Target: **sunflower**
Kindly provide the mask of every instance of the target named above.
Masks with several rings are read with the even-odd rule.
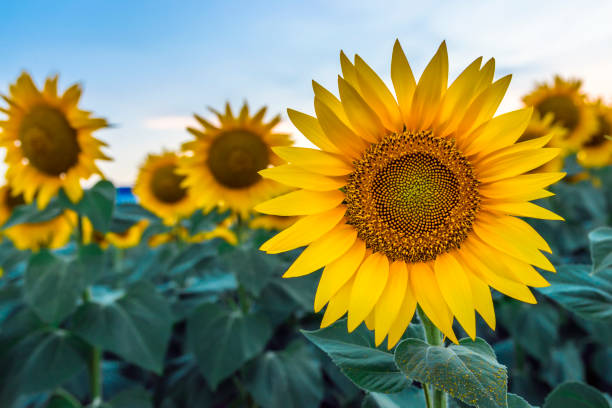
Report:
[[[233,114],[228,102],[224,114],[211,109],[219,121],[218,127],[196,114],[195,119],[202,125],[203,129],[188,128],[189,132],[195,136],[195,140],[187,142],[182,146],[187,155],[182,160],[179,171],[186,176],[184,186],[194,190],[194,194],[200,199],[199,205],[207,212],[217,207],[223,210],[229,209],[246,219],[249,215],[254,205],[281,193],[288,191],[286,187],[272,180],[265,180],[259,175],[258,171],[284,162],[270,149],[270,145],[287,146],[293,144],[288,134],[274,132],[274,128],[280,121],[280,116],[276,116],[268,122],[264,121],[266,107],[262,108],[251,117],[246,102],[242,107],[237,117]]]
[[[521,217],[560,219],[557,215],[528,201],[549,195],[544,188],[563,177],[563,173],[523,174],[553,159],[559,152],[559,148],[544,148],[551,135],[516,144],[530,121],[531,107],[493,117],[509,85],[510,75],[493,82],[494,59],[481,66],[482,58],[475,59],[447,89],[448,61],[446,46],[443,42],[417,82],[399,43],[395,43],[390,73],[396,96],[358,55],[352,63],[342,52],[340,56],[343,76],[338,78],[340,99],[314,82],[316,118],[290,109],[288,115],[298,129],[318,148],[277,147],[272,150],[290,164],[260,171],[263,176],[300,189],[257,205],[256,210],[270,215],[301,216],[298,221],[263,244],[261,249],[272,254],[307,246],[283,276],[303,276],[324,267],[315,298],[315,312],[327,305],[321,326],[328,326],[348,312],[348,331],[352,331],[364,321],[374,331],[377,345],[386,338],[389,349],[397,343],[413,316],[417,304],[450,340],[457,342],[452,326],[455,317],[472,339],[476,336],[475,309],[493,329],[495,317],[489,286],[524,302],[537,302],[527,286],[540,287],[549,285],[532,265],[551,272],[555,269],[541,251],[550,251],[548,244]]]
[[[582,83],[580,80],[565,80],[558,76],[554,76],[554,84],[550,85],[545,83],[539,84],[533,92],[523,97],[524,103],[529,106],[533,106],[535,110],[540,116],[544,116],[548,113],[552,113],[554,117],[554,123],[566,128],[568,131],[563,140],[564,145],[568,148],[576,151],[580,146],[596,129],[597,125],[593,111],[586,102],[586,95],[580,90]]]
[[[62,213],[46,221],[35,223],[27,223],[15,225],[2,230],[1,234],[7,237],[14,243],[15,247],[21,250],[30,250],[37,251],[42,248],[47,248],[52,249],[59,248],[67,244],[74,228],[77,222],[77,214],[70,210],[67,210]],[[25,203],[25,201],[22,194],[15,195],[11,187],[7,185],[0,187],[0,225],[3,225],[9,218],[14,208]]]
[[[89,219],[85,217],[82,221],[83,223],[83,235],[85,244],[89,244],[94,242],[98,244],[101,248],[106,249],[110,245],[123,249],[131,248],[136,246],[140,243],[143,233],[149,225],[149,221],[145,219],[140,220],[122,231],[110,231],[104,234],[94,229],[93,225]]]
[[[95,160],[110,160],[101,150],[105,143],[93,137],[94,131],[107,126],[106,120],[92,117],[90,112],[79,109],[78,104],[81,93],[81,86],[76,84],[67,89],[62,96],[57,93],[57,76],[47,78],[42,90],[37,89],[30,76],[25,71],[9,89],[9,95],[2,96],[9,105],[5,108],[0,108],[9,118],[0,122],[0,146],[6,147],[7,178],[10,182],[14,194],[23,194],[25,201],[30,204],[37,195],[38,208],[45,208],[51,198],[62,188],[72,202],[77,202],[81,199],[83,192],[80,181],[96,174],[103,176]]]
[[[229,228],[223,225],[219,225],[214,230],[201,232],[193,235],[190,235],[187,229],[182,226],[168,232],[156,234],[150,237],[148,243],[150,247],[156,247],[169,242],[178,241],[189,243],[198,243],[214,239],[219,238],[232,245],[237,245],[238,239],[235,233]]]
[[[559,125],[554,123],[554,115],[548,112],[544,117],[540,116],[538,112],[534,112],[526,129],[517,142],[522,142],[540,138],[546,136],[550,136],[550,142],[545,146],[550,147],[558,147],[562,149],[561,153],[550,161],[531,171],[534,172],[547,171],[550,172],[558,172],[562,170],[564,166],[564,158],[570,153],[565,147],[563,142],[568,130]]]
[[[197,208],[194,192],[190,189],[183,187],[185,177],[176,172],[180,157],[174,152],[165,152],[160,155],[150,154],[140,169],[133,191],[140,201],[141,205],[161,218],[166,225],[173,225],[181,218],[190,216]]]
[[[600,100],[593,105],[593,109],[596,115],[597,122],[598,126],[596,131],[590,135],[588,139],[581,146],[577,154],[577,159],[579,163],[585,167],[600,167],[612,164],[612,132],[612,108],[606,105]]]

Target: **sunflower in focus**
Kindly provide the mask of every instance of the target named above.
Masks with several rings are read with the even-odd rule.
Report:
[[[554,118],[554,123],[563,127],[568,130],[563,140],[563,145],[572,150],[577,150],[580,146],[596,129],[597,125],[593,111],[586,101],[586,95],[580,90],[582,83],[580,80],[564,80],[559,76],[555,76],[553,85],[550,85],[545,83],[539,84],[535,90],[529,94],[523,97],[523,102],[528,106],[533,106],[536,112],[542,117],[551,112]]]
[[[612,108],[606,105],[601,101],[597,101],[593,106],[597,121],[597,129],[585,140],[577,154],[577,159],[579,163],[585,167],[600,167],[612,164]]]
[[[263,120],[267,108],[262,108],[251,117],[247,103],[244,103],[237,117],[233,114],[230,105],[226,103],[225,114],[211,109],[218,119],[219,125],[215,126],[200,116],[194,115],[196,120],[202,125],[202,129],[188,128],[189,132],[196,137],[182,146],[187,155],[181,160],[179,172],[185,176],[184,186],[192,189],[200,201],[199,205],[207,212],[217,207],[223,210],[229,209],[246,219],[251,213],[254,205],[281,193],[288,191],[286,187],[272,180],[263,179],[258,172],[271,166],[282,164],[282,160],[271,150],[270,146],[287,146],[293,144],[288,134],[274,132],[274,128],[280,121],[280,117],[276,116],[267,122]]]
[[[149,221],[145,219],[140,220],[137,222],[121,231],[109,231],[106,233],[102,233],[94,229],[93,225],[89,219],[85,217],[82,219],[83,225],[83,230],[84,244],[97,243],[101,248],[105,249],[112,245],[117,248],[124,249],[135,247],[140,243],[143,233],[149,225]]]
[[[139,198],[141,205],[161,218],[166,225],[173,225],[181,218],[189,216],[198,208],[193,191],[184,187],[185,177],[177,172],[179,157],[175,152],[165,152],[159,155],[150,154],[140,169],[132,192]]]
[[[9,89],[9,95],[2,96],[9,105],[5,108],[0,108],[9,118],[0,122],[0,146],[6,147],[7,178],[14,194],[23,194],[26,203],[31,203],[36,196],[39,209],[45,208],[51,198],[62,188],[71,201],[77,202],[81,199],[83,192],[80,181],[95,174],[103,176],[96,164],[96,160],[111,160],[101,150],[105,143],[93,137],[93,132],[107,126],[106,120],[93,117],[90,112],[79,109],[78,104],[81,94],[81,86],[76,84],[67,89],[62,95],[58,94],[57,85],[57,76],[46,79],[43,89],[39,90],[25,71]]]
[[[9,238],[19,250],[30,250],[37,251],[43,248],[54,249],[62,247],[67,244],[71,236],[73,230],[77,222],[77,214],[70,210],[67,210],[48,220],[36,223],[27,223],[15,225],[3,229],[0,234]],[[11,187],[7,185],[0,187],[0,226],[4,224],[9,218],[15,207],[26,204],[22,194],[15,195]]]
[[[304,276],[324,267],[315,298],[315,312],[327,305],[321,326],[326,327],[348,312],[348,331],[352,331],[363,322],[375,332],[376,345],[386,338],[389,349],[397,343],[414,315],[417,304],[450,340],[458,342],[452,327],[455,318],[472,339],[476,336],[475,310],[494,329],[495,315],[489,287],[525,302],[537,302],[529,288],[549,285],[533,266],[552,272],[555,268],[541,251],[550,252],[550,247],[532,227],[518,217],[562,219],[555,214],[528,201],[550,195],[544,188],[564,177],[562,172],[526,173],[545,164],[559,154],[560,149],[543,147],[551,140],[551,134],[517,143],[530,122],[531,107],[493,117],[510,83],[510,75],[494,81],[494,60],[475,59],[448,88],[448,59],[446,46],[443,42],[417,82],[400,44],[396,42],[390,67],[395,96],[359,55],[352,62],[341,52],[342,76],[338,77],[339,99],[314,81],[314,117],[289,109],[291,122],[318,148],[277,147],[272,150],[290,164],[262,170],[261,175],[299,189],[257,205],[256,210],[270,215],[297,216],[301,219],[263,244],[261,250],[274,254],[306,246],[283,277]]]
[[[560,172],[564,167],[564,159],[570,152],[564,148],[563,142],[568,130],[559,125],[554,123],[554,116],[551,112],[541,117],[538,112],[534,112],[526,129],[517,142],[522,142],[549,136],[550,140],[546,147],[558,147],[562,149],[560,154],[550,161],[535,169],[531,172],[549,171],[547,172]]]

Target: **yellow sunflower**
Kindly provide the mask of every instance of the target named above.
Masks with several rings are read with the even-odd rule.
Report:
[[[161,218],[166,225],[173,225],[181,218],[190,216],[197,208],[197,204],[193,190],[183,187],[185,177],[177,173],[179,157],[175,152],[165,152],[160,155],[150,154],[140,169],[133,191],[139,199],[141,205]]]
[[[95,230],[91,221],[87,218],[83,218],[83,240],[84,244],[97,243],[101,248],[106,249],[110,245],[123,249],[131,248],[136,246],[140,243],[143,233],[149,225],[149,221],[145,219],[140,220],[121,232],[114,231],[110,231],[105,234]]]
[[[30,204],[36,195],[39,208],[43,209],[61,187],[72,201],[76,202],[81,199],[83,192],[80,181],[96,174],[103,176],[95,161],[99,160],[110,160],[101,150],[105,143],[93,137],[94,131],[107,126],[106,120],[92,117],[90,112],[79,109],[78,104],[81,93],[81,86],[76,84],[67,89],[63,95],[59,95],[57,89],[57,76],[47,78],[42,90],[37,89],[30,76],[25,71],[9,89],[9,94],[3,97],[8,104],[7,108],[0,108],[8,116],[8,120],[0,121],[0,146],[6,147],[7,178],[15,194],[23,194],[25,201]]]
[[[589,136],[582,145],[577,154],[577,159],[579,163],[585,167],[600,167],[612,164],[612,132],[612,108],[605,105],[601,100],[592,105],[595,112],[598,126],[596,131]]]
[[[264,122],[265,106],[250,117],[248,105],[245,103],[236,118],[228,103],[224,114],[211,109],[219,121],[218,127],[196,114],[195,118],[202,125],[203,129],[187,128],[196,137],[182,146],[187,155],[182,159],[179,172],[187,177],[183,185],[194,190],[194,194],[198,197],[200,206],[207,212],[217,207],[223,210],[229,209],[246,219],[255,204],[289,190],[284,186],[274,181],[262,179],[258,171],[284,162],[270,150],[270,146],[287,146],[293,144],[288,134],[274,132],[274,127],[281,121],[278,115],[268,122]]]
[[[156,234],[150,237],[148,243],[150,247],[156,247],[166,243],[180,240],[180,241],[188,243],[199,243],[216,238],[220,238],[232,245],[237,245],[238,239],[235,233],[229,228],[223,225],[219,225],[214,230],[201,232],[194,235],[190,235],[187,229],[181,226],[170,232]]]
[[[551,85],[545,83],[539,84],[533,92],[523,97],[524,103],[529,106],[533,106],[535,110],[540,116],[544,116],[548,113],[552,113],[554,117],[554,122],[568,130],[563,141],[564,145],[573,150],[577,150],[580,146],[596,129],[597,125],[593,111],[588,105],[586,101],[586,95],[580,90],[582,83],[580,80],[565,80],[558,76],[554,76],[554,83]]]
[[[263,176],[300,189],[258,205],[255,209],[266,214],[301,217],[297,222],[263,244],[261,249],[272,254],[307,246],[283,276],[296,278],[324,267],[315,298],[315,312],[327,305],[321,326],[328,326],[348,312],[348,331],[352,331],[364,321],[374,331],[377,345],[386,338],[389,349],[397,343],[413,316],[417,304],[449,339],[458,342],[451,326],[455,317],[472,339],[476,336],[475,309],[493,329],[495,317],[489,286],[524,302],[537,302],[527,286],[540,287],[549,285],[533,266],[552,272],[555,268],[542,253],[551,249],[532,227],[518,217],[561,219],[555,214],[528,201],[549,195],[544,188],[562,178],[564,173],[523,174],[549,161],[559,153],[559,148],[544,148],[551,135],[516,144],[530,121],[531,107],[493,117],[509,85],[510,75],[494,81],[494,59],[481,66],[482,57],[470,64],[447,89],[448,61],[446,46],[443,42],[417,82],[400,45],[396,41],[390,68],[395,95],[358,55],[353,63],[341,52],[342,74],[338,79],[340,99],[314,82],[316,118],[290,109],[288,115],[298,129],[320,149],[281,147],[272,149],[290,164],[260,171]]]
[[[531,172],[549,171],[547,172],[558,172],[563,170],[565,157],[570,153],[565,147],[563,142],[568,130],[559,125],[554,123],[554,116],[551,112],[542,117],[538,112],[534,112],[528,126],[517,142],[522,142],[540,138],[546,136],[550,136],[550,142],[545,146],[550,147],[558,147],[562,149],[560,154],[547,163],[535,169]]]
[[[19,224],[6,228],[1,231],[2,235],[7,237],[14,243],[15,247],[21,250],[30,250],[37,251],[42,248],[56,249],[66,245],[77,222],[77,215],[73,211],[67,210],[58,216],[44,222]],[[22,194],[14,195],[10,186],[6,185],[0,188],[0,226],[4,224],[9,218],[14,208],[19,205],[26,204]]]

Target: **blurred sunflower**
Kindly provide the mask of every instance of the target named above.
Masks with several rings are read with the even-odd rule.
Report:
[[[589,138],[585,140],[577,154],[577,159],[579,163],[585,167],[600,167],[608,165],[612,163],[612,131],[612,108],[606,105],[601,101],[597,101],[593,106],[596,116],[598,126],[595,132],[591,134]]]
[[[585,94],[580,90],[582,83],[580,80],[565,80],[558,76],[554,76],[554,83],[550,85],[546,83],[539,84],[535,90],[522,98],[524,102],[527,106],[533,106],[535,110],[542,117],[551,112],[554,117],[554,123],[566,128],[568,131],[563,140],[563,144],[568,148],[576,151],[580,146],[596,129],[597,125],[593,111],[587,103]]]
[[[143,234],[149,224],[148,220],[144,219],[137,222],[122,231],[110,231],[106,233],[102,233],[94,229],[92,224],[89,219],[85,217],[82,219],[83,225],[83,240],[84,244],[96,243],[102,248],[106,249],[110,245],[123,249],[131,248],[137,246],[140,242]]]
[[[377,345],[386,338],[389,349],[397,343],[411,320],[418,302],[431,321],[452,341],[458,342],[451,326],[455,317],[472,339],[476,336],[475,309],[491,327],[495,327],[495,315],[489,286],[524,302],[537,302],[527,286],[541,287],[549,284],[531,265],[553,272],[555,268],[542,253],[551,249],[534,229],[516,216],[560,220],[557,215],[528,201],[549,195],[544,188],[563,177],[563,173],[523,174],[553,159],[559,152],[559,148],[542,148],[550,141],[551,135],[516,144],[528,125],[532,111],[528,108],[493,117],[510,83],[510,75],[493,82],[494,59],[481,66],[482,57],[470,64],[447,89],[448,60],[445,42],[440,47],[417,82],[401,47],[396,41],[390,70],[396,97],[358,55],[353,63],[341,52],[342,77],[338,78],[340,99],[314,82],[316,118],[289,109],[290,120],[321,150],[295,147],[279,147],[272,149],[290,164],[260,171],[263,176],[300,189],[258,205],[256,210],[273,215],[302,216],[297,222],[263,244],[261,249],[273,254],[307,246],[283,277],[303,276],[324,267],[315,298],[315,312],[327,305],[321,326],[329,325],[348,312],[348,331],[352,331],[364,321],[374,331]]]
[[[152,247],[156,247],[169,242],[180,241],[188,243],[198,243],[218,238],[222,239],[231,245],[237,245],[238,239],[235,233],[228,227],[223,225],[219,225],[214,230],[201,232],[193,235],[190,235],[187,229],[182,226],[168,232],[156,234],[150,237],[148,244]]]
[[[3,229],[0,234],[7,237],[14,243],[15,247],[21,250],[30,250],[37,251],[42,248],[56,249],[66,245],[77,222],[77,215],[73,211],[67,210],[50,219],[42,222],[19,224]],[[0,226],[4,224],[9,218],[15,207],[26,204],[22,194],[14,195],[10,186],[6,185],[0,188]]]
[[[549,172],[558,172],[562,170],[564,166],[564,159],[570,152],[564,148],[563,141],[568,130],[559,125],[554,123],[554,116],[551,112],[542,117],[538,112],[534,112],[526,129],[517,142],[522,142],[549,136],[550,140],[546,147],[558,147],[562,149],[561,153],[550,161],[531,171],[532,172],[548,171]]]
[[[160,155],[149,154],[140,169],[133,189],[134,193],[139,199],[141,205],[161,218],[166,225],[173,225],[181,218],[190,216],[197,208],[194,191],[184,187],[185,177],[176,172],[180,157],[174,152],[165,152]]]
[[[274,132],[274,127],[281,121],[278,115],[268,122],[264,122],[265,106],[250,117],[248,106],[245,102],[237,118],[233,113],[228,103],[224,114],[211,109],[219,121],[219,127],[215,126],[200,116],[194,116],[204,129],[187,128],[196,138],[182,146],[187,155],[181,160],[179,172],[186,177],[183,185],[193,190],[205,212],[217,207],[223,210],[229,209],[247,219],[254,205],[266,199],[287,191],[287,187],[274,181],[263,179],[257,172],[272,165],[278,165],[284,162],[270,150],[270,146],[287,146],[293,144],[288,134]]]
[[[249,227],[253,229],[278,230],[282,230],[289,227],[297,221],[297,217],[289,216],[263,215],[255,216],[249,223]]]
[[[93,137],[94,131],[107,126],[106,120],[92,117],[90,112],[79,109],[78,104],[82,88],[77,84],[70,87],[60,96],[57,91],[57,76],[47,78],[43,89],[39,91],[29,75],[25,71],[9,89],[9,95],[2,96],[8,104],[8,108],[0,108],[8,116],[7,120],[0,121],[0,146],[6,148],[7,177],[15,194],[23,194],[25,201],[30,204],[36,195],[39,208],[44,208],[61,187],[72,201],[77,202],[82,198],[83,191],[79,181],[95,174],[103,176],[95,160],[111,160],[101,150],[105,143]]]

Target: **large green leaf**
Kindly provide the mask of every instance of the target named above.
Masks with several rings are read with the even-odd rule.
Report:
[[[71,313],[75,308],[85,286],[85,282],[80,271],[69,262],[47,251],[41,251],[31,257],[25,273],[24,298],[28,304],[45,322],[58,323]]]
[[[526,400],[519,396],[514,394],[508,393],[507,398],[508,408],[538,408],[529,404]],[[449,408],[463,408],[471,406],[458,400],[450,398],[449,403]]]
[[[1,227],[6,228],[16,225],[28,223],[38,223],[48,221],[60,215],[64,210],[57,199],[52,199],[44,210],[39,210],[36,202],[25,205],[20,205],[14,208],[9,218]]]
[[[14,400],[18,394],[23,393],[27,394],[51,390],[61,385],[86,368],[84,353],[80,344],[69,332],[59,329],[42,329],[30,333],[20,339],[5,353],[0,363],[0,369],[2,373],[2,380],[0,384],[0,406],[11,406],[10,401]]]
[[[507,404],[507,375],[506,368],[497,362],[494,352],[484,340],[477,338],[475,342],[468,339],[462,339],[459,345],[452,345],[448,347],[429,345],[421,340],[415,339],[406,339],[397,346],[395,353],[395,363],[406,376],[423,384],[429,384],[468,404],[482,408],[505,408]]]
[[[295,340],[283,351],[267,351],[248,364],[244,381],[247,389],[257,404],[269,408],[303,408],[318,407],[323,399],[323,380],[320,362],[307,343]]]
[[[583,361],[581,355],[581,350],[572,341],[568,341],[561,347],[554,349],[548,359],[543,362],[543,368],[541,372],[541,376],[549,385],[553,386],[568,381],[581,381],[585,380],[585,370]]]
[[[203,243],[198,243],[190,245],[184,250],[176,254],[176,256],[171,259],[168,268],[168,273],[172,275],[178,275],[187,272],[193,268],[204,259],[213,257],[217,254],[216,249],[212,246],[210,242],[205,242]]]
[[[266,316],[260,313],[244,314],[240,311],[210,303],[202,305],[196,309],[188,319],[187,324],[187,339],[190,350],[195,354],[198,365],[203,375],[212,389],[216,389],[219,383],[241,367],[249,360],[261,352],[272,335],[272,328]]]
[[[610,405],[603,394],[595,388],[583,383],[577,382],[567,382],[555,388],[547,397],[543,408],[610,408]]]
[[[80,215],[85,216],[90,220],[94,228],[103,233],[108,232],[115,204],[116,193],[115,188],[111,182],[106,180],[101,180],[90,189],[84,191],[82,199],[76,204],[70,201],[63,191],[60,192],[59,197],[61,204],[76,211]]]
[[[369,393],[364,400],[362,404],[362,408],[402,408],[406,407],[423,408],[426,406],[423,390],[413,386],[414,387],[409,387],[398,393],[389,394],[379,393]]]
[[[585,265],[564,265],[559,267],[556,274],[547,276],[552,286],[538,289],[540,292],[554,300],[569,310],[586,319],[612,322],[612,277],[612,273],[608,271],[602,271],[596,275],[590,274],[590,267]]]
[[[81,403],[72,395],[66,391],[62,389],[60,389],[53,394],[45,406],[45,408],[78,408],[82,407]]]
[[[146,282],[141,282],[128,289],[124,295],[101,303],[90,301],[81,306],[76,312],[73,319],[73,332],[90,343],[117,354],[128,361],[150,370],[161,373],[167,345],[170,337],[173,319],[169,304],[164,297],[158,294],[153,286]]]
[[[268,255],[255,248],[243,248],[239,247],[232,251],[224,254],[223,259],[224,266],[235,273],[239,284],[255,296],[259,296],[261,292],[268,284],[273,277],[277,276],[281,276],[286,265],[281,262],[281,257]]]
[[[317,346],[328,354],[332,360],[342,371],[346,376],[362,389],[373,392],[390,393],[399,392],[410,385],[410,381],[403,375],[395,364],[393,354],[381,347],[375,348],[374,335],[362,325],[352,333],[347,333],[346,320],[343,319],[326,328],[313,331],[301,331],[305,336]]]
[[[139,387],[131,389],[123,391],[114,397],[108,404],[111,408],[153,408],[152,396],[146,389]]]
[[[589,233],[590,248],[592,263],[592,273],[596,273],[608,267],[612,266],[612,227],[601,227],[594,230]]]

